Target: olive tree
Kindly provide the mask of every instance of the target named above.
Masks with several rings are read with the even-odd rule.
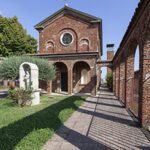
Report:
[[[39,69],[39,78],[40,80],[49,81],[54,79],[55,77],[55,67],[51,63],[44,59],[38,58],[27,56],[15,56],[7,58],[3,61],[2,62],[0,66],[0,79],[3,80],[17,80],[19,77],[19,69],[20,65],[24,62],[29,62],[33,63],[37,65]]]

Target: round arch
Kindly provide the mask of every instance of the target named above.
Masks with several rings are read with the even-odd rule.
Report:
[[[52,86],[52,92],[55,93],[68,92],[68,69],[66,64],[62,62],[55,62],[54,65],[56,68],[56,77],[54,81],[53,79]]]
[[[83,61],[78,61],[74,63],[73,68],[73,93],[89,93],[91,92],[90,88],[91,90],[91,77],[90,66],[87,62]]]
[[[131,39],[128,49],[126,64],[126,70],[125,68],[126,74],[126,91],[125,89],[126,95],[126,102],[129,104],[127,104],[132,112],[138,117],[139,117],[139,82],[140,64],[140,54],[141,56],[140,47],[140,43],[137,39],[133,39],[132,41]]]

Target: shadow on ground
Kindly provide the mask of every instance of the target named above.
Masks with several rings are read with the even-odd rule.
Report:
[[[65,99],[42,110],[36,113],[26,117],[11,124],[10,124],[7,126],[0,129],[0,150],[10,150],[14,149],[17,144],[24,138],[34,130],[42,129],[46,128],[50,128],[51,130],[56,131],[59,127],[63,125],[63,124],[59,118],[59,114],[60,114],[62,110],[70,108],[74,110],[75,110],[78,108],[75,104],[75,102],[77,99],[78,98],[74,96],[72,97],[65,98]],[[81,97],[79,98],[83,100],[85,100],[81,98]]]
[[[77,148],[83,150],[113,150],[110,147],[106,146],[103,142],[99,142],[94,139],[93,139],[89,137],[87,136],[89,135],[84,136],[86,135],[80,134],[80,133],[73,130],[65,126],[62,126],[58,131],[56,134],[65,140],[70,143]],[[64,134],[65,133],[67,134]]]

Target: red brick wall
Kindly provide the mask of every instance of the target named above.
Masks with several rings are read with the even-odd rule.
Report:
[[[107,51],[107,60],[112,60],[114,56],[114,51]],[[108,67],[107,68],[107,73],[113,72],[112,71],[112,69]]]
[[[99,36],[99,32],[100,24],[98,23],[92,24],[85,22],[79,18],[70,16],[66,16],[60,15],[62,16],[56,16],[58,17],[53,20],[54,21],[48,22],[43,26],[47,26],[41,31],[40,30],[39,45],[40,53],[68,53],[85,52],[89,51],[91,52],[95,52],[98,50],[99,50],[100,45]],[[63,46],[60,41],[60,36],[65,32],[69,32],[73,35],[74,39],[72,44],[68,46]],[[46,44],[48,41],[52,42],[54,45],[54,49],[46,51]]]
[[[135,14],[126,33],[116,54],[113,61],[114,68],[115,74],[114,72],[116,81],[114,87],[116,88],[115,92],[117,92],[115,94],[121,98],[122,98],[122,91],[121,87],[118,94],[118,87],[122,86],[121,80],[124,78],[124,72],[125,74],[125,80],[126,94],[125,92],[126,99],[125,104],[127,108],[133,109],[132,106],[134,97],[133,93],[134,89],[134,60],[136,47],[139,46],[140,54],[140,60],[139,81],[139,105],[138,103],[139,109],[138,115],[141,125],[144,126],[150,126],[150,79],[148,79],[150,74],[150,10],[150,2],[149,0],[145,0],[140,3],[138,10],[137,8],[136,11],[139,11],[135,13]],[[118,73],[119,68],[115,66],[120,66],[120,72],[121,73]],[[125,69],[122,63],[122,59],[125,64]],[[119,74],[120,74],[120,78],[119,79]]]

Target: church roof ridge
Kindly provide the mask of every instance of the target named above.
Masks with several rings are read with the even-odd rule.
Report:
[[[103,20],[101,18],[94,16],[84,12],[77,10],[66,5],[51,15],[40,22],[34,26],[35,29],[42,28],[42,25],[49,20],[53,19],[53,18],[62,12],[66,10],[70,11],[85,17],[89,18],[90,21],[94,23],[95,22],[100,22]]]

